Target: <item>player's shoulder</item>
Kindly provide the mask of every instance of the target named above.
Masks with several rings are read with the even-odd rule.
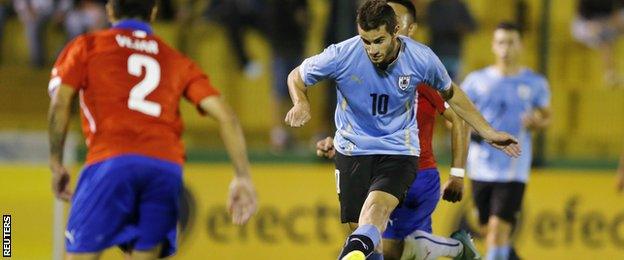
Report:
[[[357,35],[355,36],[340,42],[334,44],[329,47],[332,48],[336,51],[337,56],[346,55],[350,54],[356,50],[360,47],[361,47],[361,42],[360,37],[361,36]]]
[[[398,35],[399,39],[405,44],[405,47],[411,49],[419,51],[432,52],[431,48],[428,46],[409,37]]]
[[[496,72],[492,66],[488,66],[480,69],[475,70],[467,74],[465,78],[464,82],[468,82],[476,80],[481,80],[485,79],[489,77],[492,77],[496,75]]]
[[[69,57],[72,57],[72,59],[79,57],[86,58],[89,53],[93,47],[93,40],[96,34],[92,33],[85,33],[74,38],[67,43],[59,55],[56,61],[64,60]]]
[[[537,84],[542,84],[547,83],[547,79],[546,78],[543,74],[536,72],[529,68],[523,68],[522,73],[521,71],[521,76],[527,80],[528,80]]]
[[[84,48],[89,47],[91,42],[97,37],[99,32],[92,32],[90,33],[85,33],[78,36],[69,41],[66,46],[68,48]]]
[[[167,43],[162,38],[157,35],[154,34],[150,37],[158,43],[159,47],[163,53],[177,59],[188,61],[190,61],[190,58],[189,58],[181,52]]]
[[[399,39],[403,42],[405,50],[407,50],[407,52],[414,53],[420,56],[426,56],[435,55],[434,53],[429,46],[410,38],[405,36],[399,35]]]

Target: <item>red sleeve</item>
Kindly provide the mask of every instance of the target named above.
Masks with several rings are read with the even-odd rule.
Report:
[[[86,77],[87,71],[86,67],[87,61],[87,36],[80,36],[68,44],[61,53],[54,65],[49,86],[50,93],[61,84],[67,85],[76,89],[81,89],[86,81]]]
[[[203,73],[199,67],[194,63],[190,61],[190,67],[188,70],[187,79],[188,79],[184,93],[184,96],[191,102],[196,105],[199,105],[200,101],[207,97],[212,96],[217,96],[221,94],[211,83],[207,75]]]
[[[444,113],[446,109],[445,102],[438,92],[428,85],[422,84],[418,87],[418,90],[419,94],[424,96],[433,106],[435,109],[439,114],[443,114]]]

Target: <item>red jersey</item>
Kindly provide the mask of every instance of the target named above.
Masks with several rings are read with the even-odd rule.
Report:
[[[182,97],[197,105],[203,98],[220,94],[211,84],[207,76],[189,59],[170,47],[157,37],[151,34],[151,29],[147,24],[132,20],[121,21],[115,28],[81,36],[68,44],[55,63],[50,84],[51,90],[63,83],[79,91],[82,125],[88,149],[87,164],[97,162],[121,154],[139,154],[183,164],[185,155],[181,137],[183,126],[180,115],[179,104]]]
[[[437,167],[432,148],[432,144],[433,130],[435,122],[435,118],[437,114],[442,114],[446,109],[445,103],[441,96],[432,88],[424,84],[420,84],[417,88],[418,97],[417,116],[417,121],[419,132],[420,149],[421,148],[419,160],[419,170]]]

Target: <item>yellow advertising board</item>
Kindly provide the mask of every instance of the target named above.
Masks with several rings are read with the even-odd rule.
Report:
[[[225,210],[226,193],[232,170],[228,165],[193,165],[186,167],[184,176],[187,190],[183,205],[184,213],[181,222],[182,233],[179,252],[175,259],[274,259],[278,257],[304,259],[335,259],[347,231],[339,222],[339,213],[332,165],[306,165],[302,164],[274,165],[254,165],[253,170],[260,201],[259,213],[245,226],[239,227],[231,224]],[[547,169],[534,171],[527,189],[523,213],[515,235],[517,251],[525,259],[624,259],[624,195],[618,195],[614,190],[613,175],[606,171],[585,172]],[[0,166],[0,178],[2,182],[0,208],[3,214],[12,214],[12,233],[13,259],[33,259],[50,258],[52,250],[52,199],[49,189],[49,174],[44,167],[10,167]],[[483,246],[476,233],[478,229],[470,198],[466,196],[466,200],[456,204],[441,202],[434,215],[434,232],[441,235],[447,235],[461,226],[474,232],[479,248],[483,250]],[[104,255],[104,259],[120,259],[118,250],[111,250]]]

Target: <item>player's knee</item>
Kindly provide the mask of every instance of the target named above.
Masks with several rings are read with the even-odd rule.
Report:
[[[488,225],[488,235],[490,243],[496,245],[503,245],[508,242],[511,230],[511,223],[508,222],[498,217],[494,216],[489,219]]]
[[[134,250],[131,254],[131,259],[136,260],[149,260],[158,259],[159,256],[161,251],[162,245],[158,245],[148,250]]]

